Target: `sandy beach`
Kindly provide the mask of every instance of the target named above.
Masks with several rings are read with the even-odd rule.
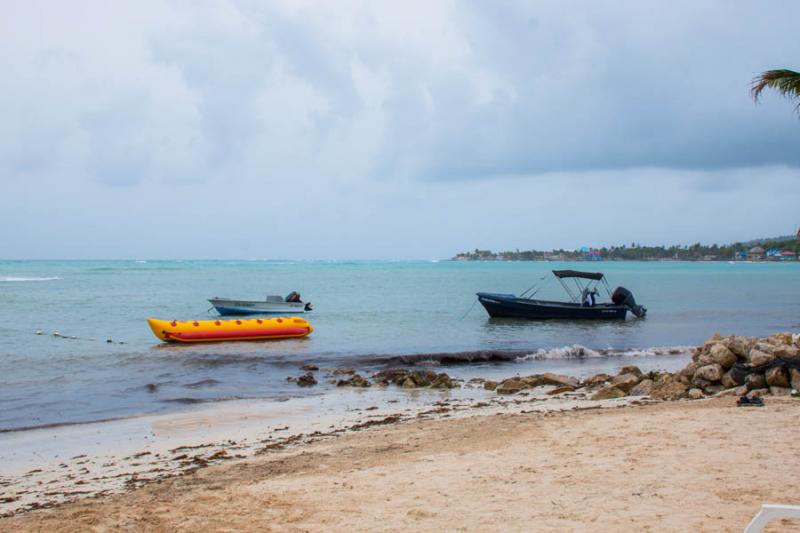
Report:
[[[181,473],[138,486],[134,481],[121,494],[101,495],[0,519],[0,529],[29,531],[116,530],[179,531],[350,531],[447,530],[470,531],[741,531],[763,502],[800,504],[797,431],[800,426],[800,400],[770,397],[764,408],[737,408],[733,397],[691,401],[652,403],[621,399],[599,402],[514,397],[502,399],[505,404],[449,406],[432,413],[361,417],[373,421],[334,435],[261,446],[250,456],[200,468],[198,463]],[[772,522],[768,531],[800,531],[800,522]]]

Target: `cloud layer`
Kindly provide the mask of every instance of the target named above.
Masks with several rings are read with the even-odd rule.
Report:
[[[69,3],[30,2],[7,5],[0,20],[0,66],[7,81],[0,85],[0,183],[4,190],[0,223],[28,220],[29,228],[4,242],[6,257],[123,256],[439,257],[473,245],[501,248],[613,242],[735,239],[791,231],[794,220],[784,214],[748,222],[723,211],[708,225],[702,207],[725,201],[745,202],[758,189],[765,205],[782,205],[787,190],[794,193],[800,165],[800,124],[789,103],[769,95],[758,107],[748,97],[749,80],[762,69],[799,66],[800,42],[793,37],[800,6],[787,0],[758,4],[744,1],[642,2],[273,2],[220,0],[203,2]],[[563,218],[564,208],[573,205],[575,185],[594,187],[592,211],[603,213],[618,197],[659,214],[665,224],[636,223],[637,236],[611,222],[591,225],[603,234],[586,233],[587,211]],[[305,206],[291,226],[308,235],[322,235],[312,247],[298,248],[289,237],[275,237],[267,249],[225,238],[231,228],[267,222],[283,227],[282,207]],[[188,245],[179,250],[146,239],[162,223],[184,232],[222,206],[231,213],[210,233],[217,253]],[[545,237],[507,226],[502,205],[536,205],[541,220],[561,220],[560,229]],[[133,217],[133,223],[115,222],[120,241],[110,245],[102,222],[118,214]],[[96,231],[102,244],[72,240]],[[539,219],[517,211],[519,222],[536,224]]]

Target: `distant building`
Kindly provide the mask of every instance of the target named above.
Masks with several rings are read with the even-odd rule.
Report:
[[[748,258],[751,260],[760,260],[764,259],[765,250],[761,246],[757,246],[752,248],[748,251]]]
[[[584,254],[584,260],[589,261],[602,261],[603,259],[601,252],[598,250],[590,250]]]

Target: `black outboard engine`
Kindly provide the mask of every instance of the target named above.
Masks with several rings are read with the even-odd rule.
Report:
[[[617,305],[621,305],[627,307],[636,317],[641,318],[645,316],[648,310],[643,306],[637,305],[632,292],[623,287],[617,287],[612,294],[612,302]]]
[[[301,298],[299,293],[295,291],[293,291],[288,295],[286,296],[285,301],[286,302],[294,303],[295,302],[302,303]]]

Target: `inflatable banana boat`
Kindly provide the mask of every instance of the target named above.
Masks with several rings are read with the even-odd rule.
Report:
[[[168,321],[151,318],[147,319],[149,325],[156,337],[164,341],[185,343],[277,339],[305,337],[313,331],[311,324],[303,318],[295,317],[284,317],[280,318],[265,318],[234,320]]]

